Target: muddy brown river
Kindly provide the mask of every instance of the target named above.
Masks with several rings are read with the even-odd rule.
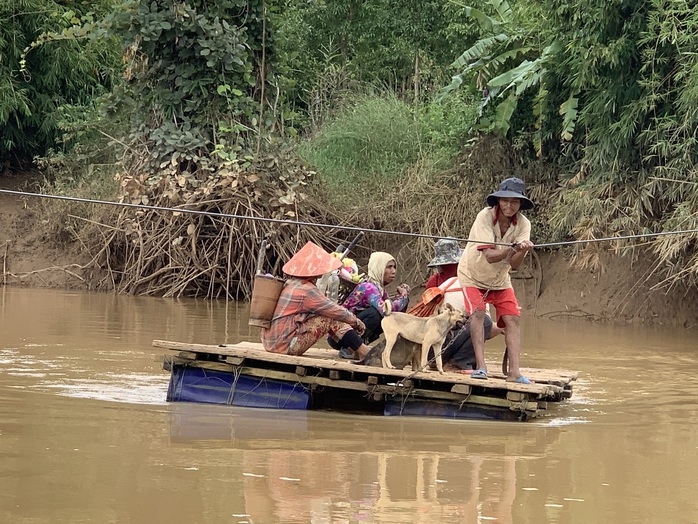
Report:
[[[573,397],[542,419],[519,423],[344,415],[325,412],[296,412],[165,402],[168,375],[156,360],[164,351],[150,347],[153,338],[206,344],[258,340],[257,329],[248,327],[246,304],[118,296],[107,294],[0,287],[0,523],[468,523],[698,523],[698,399],[696,331],[672,327],[607,326],[580,321],[523,319],[523,366],[572,369],[580,372]],[[493,362],[501,357],[504,339],[488,342],[487,355]]]

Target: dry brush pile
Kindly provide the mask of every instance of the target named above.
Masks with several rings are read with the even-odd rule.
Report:
[[[427,165],[418,164],[396,180],[378,181],[370,187],[357,187],[350,194],[329,196],[327,187],[290,151],[278,151],[254,160],[230,162],[215,170],[182,171],[178,165],[164,166],[158,177],[124,174],[117,175],[121,202],[145,207],[101,207],[89,220],[91,225],[77,234],[93,261],[86,266],[99,268],[97,281],[91,287],[135,295],[243,299],[250,297],[258,250],[262,240],[268,243],[264,269],[280,277],[283,264],[309,239],[330,251],[340,243],[347,245],[356,234],[354,230],[342,230],[342,226],[358,228],[416,233],[434,238],[419,238],[369,232],[351,255],[364,267],[371,251],[390,251],[397,258],[401,281],[417,284],[428,276],[426,264],[432,257],[434,239],[445,236],[466,237],[473,219],[503,172],[516,171],[510,159],[493,145],[483,143],[464,155],[457,169],[436,173]],[[294,224],[294,221],[338,226],[331,228]],[[486,156],[490,162],[480,162]]]
[[[339,231],[252,219],[245,217],[320,223],[336,223],[337,219],[308,197],[306,190],[314,175],[289,153],[266,156],[256,161],[232,162],[209,174],[165,171],[157,178],[143,176],[119,175],[121,202],[151,207],[168,208],[159,210],[133,207],[120,207],[101,218],[95,228],[83,231],[81,240],[90,250],[94,260],[104,271],[98,287],[130,294],[172,297],[245,298],[250,295],[258,250],[262,240],[268,240],[265,269],[280,274],[280,267],[306,241],[311,240],[329,249],[346,240]]]

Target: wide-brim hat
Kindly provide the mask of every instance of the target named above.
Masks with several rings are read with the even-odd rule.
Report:
[[[488,206],[493,207],[497,205],[498,199],[502,197],[507,198],[519,198],[521,201],[521,210],[528,210],[534,208],[534,204],[526,195],[525,183],[520,178],[508,178],[500,183],[499,190],[489,195],[486,200]]]
[[[456,240],[446,239],[440,239],[434,244],[435,256],[429,263],[427,267],[433,267],[458,263],[464,250],[460,248]]]
[[[342,262],[337,258],[332,256],[319,246],[311,242],[307,242],[283,267],[282,270],[285,274],[295,277],[313,277],[320,276],[342,267]]]

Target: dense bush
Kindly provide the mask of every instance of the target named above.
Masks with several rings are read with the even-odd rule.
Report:
[[[118,48],[112,39],[93,40],[75,37],[75,27],[112,8],[109,0],[94,2],[59,2],[51,0],[26,0],[20,1],[0,0],[0,162],[29,160],[36,154],[44,155],[49,148],[63,145],[64,138],[60,127],[66,112],[74,111],[76,107],[90,107],[97,97],[109,91],[114,83],[114,76],[118,68]]]
[[[273,58],[273,41],[266,27],[267,11],[275,6],[273,2],[237,0],[219,0],[211,2],[195,0],[180,3],[154,2],[143,0],[125,0],[120,11],[112,14],[111,29],[122,39],[126,64],[126,83],[124,91],[116,93],[116,99],[131,116],[130,139],[133,154],[128,156],[127,168],[135,172],[143,171],[154,174],[164,167],[173,174],[183,171],[191,173],[214,167],[215,153],[222,153],[228,161],[246,148],[264,127],[262,123],[266,66]]]

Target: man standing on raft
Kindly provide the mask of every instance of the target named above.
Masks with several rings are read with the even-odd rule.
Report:
[[[508,178],[501,183],[498,190],[487,197],[487,207],[478,213],[469,234],[469,240],[458,266],[458,277],[463,290],[466,311],[470,316],[470,328],[476,361],[476,369],[471,373],[473,378],[487,379],[487,368],[484,356],[484,319],[487,302],[496,308],[497,325],[504,328],[508,357],[507,381],[529,384],[530,380],[521,374],[520,367],[521,338],[520,331],[520,312],[509,274],[511,269],[517,270],[526,255],[535,246],[530,240],[531,222],[519,212],[533,208],[535,204],[525,195],[525,183],[519,178]],[[509,245],[494,245],[486,242]]]

